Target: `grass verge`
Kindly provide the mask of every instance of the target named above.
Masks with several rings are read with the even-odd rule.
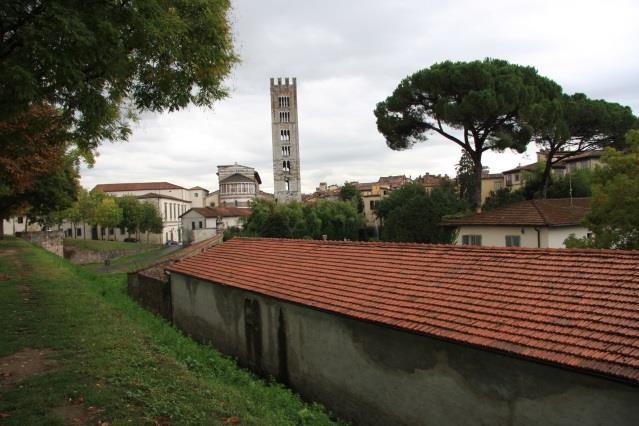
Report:
[[[88,409],[90,423],[107,422],[112,425],[127,424],[211,424],[284,425],[321,425],[333,423],[319,405],[305,403],[295,394],[278,384],[259,379],[210,347],[196,343],[163,320],[140,308],[125,293],[125,275],[118,273],[101,275],[68,262],[20,240],[0,240],[0,344],[0,358],[29,348],[45,349],[54,355],[55,368],[11,385],[0,387],[0,425],[36,425],[65,424],[59,407],[76,403]]]

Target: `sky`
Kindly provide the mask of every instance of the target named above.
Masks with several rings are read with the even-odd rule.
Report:
[[[468,61],[490,57],[535,67],[539,73],[559,83],[566,93],[578,92],[631,107],[635,115],[639,114],[639,4],[636,0],[580,1],[515,1],[343,0],[272,1],[234,0],[230,17],[236,48],[241,60],[225,83],[231,94],[210,109],[191,107],[174,113],[142,114],[128,142],[102,144],[94,168],[81,168],[81,184],[89,189],[99,183],[166,181],[187,187],[201,186],[213,191],[218,188],[216,165],[237,163],[256,168],[263,181],[261,189],[272,193],[273,185],[269,77],[297,77],[302,189],[306,193],[313,192],[320,182],[342,184],[347,181],[370,182],[389,175],[455,174],[455,166],[461,154],[459,146],[435,136],[407,151],[394,151],[387,147],[383,136],[377,130],[373,111],[376,104],[389,96],[403,78],[440,61]],[[535,161],[535,145],[531,145],[526,153],[485,153],[483,163],[494,173]]]

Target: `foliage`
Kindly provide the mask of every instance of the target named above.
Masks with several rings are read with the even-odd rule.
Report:
[[[163,220],[160,213],[154,204],[146,202],[141,202],[141,216],[139,226],[139,231],[147,234],[147,244],[149,239],[149,233],[153,233],[157,234],[163,232]]]
[[[441,221],[444,216],[458,214],[467,211],[468,205],[465,201],[461,201],[450,185],[433,188],[429,193],[421,184],[411,183],[403,186],[381,201],[375,208],[376,213],[382,220],[381,240],[389,241],[425,243],[453,243],[454,232],[441,226]]]
[[[496,191],[491,191],[489,195],[486,199],[483,206],[483,210],[491,210],[497,208],[503,207],[509,204],[516,202],[525,200],[525,198],[522,191],[520,190],[513,191],[509,188],[503,188]]]
[[[592,180],[593,172],[589,169],[580,169],[572,171],[568,174],[561,176],[555,176],[551,181],[544,181],[544,163],[539,163],[534,171],[526,173],[524,177],[524,186],[520,189],[524,199],[553,198],[588,197],[592,196]]]
[[[508,148],[523,152],[530,140],[534,129],[522,118],[523,112],[542,100],[557,98],[562,90],[556,83],[538,75],[534,68],[511,64],[503,60],[487,59],[483,61],[463,62],[442,62],[417,72],[403,80],[390,97],[376,105],[377,129],[385,136],[388,147],[397,150],[410,148],[416,143],[427,140],[428,133],[438,134],[461,147],[473,159],[475,183],[474,192],[472,198],[474,206],[479,206],[481,199],[482,154],[489,150],[502,150]]]
[[[602,158],[603,167],[597,168],[593,177],[593,194],[590,212],[586,216],[584,223],[588,228],[594,232],[594,241],[584,243],[601,248],[639,249],[639,194],[639,130],[632,130],[627,133],[626,140],[628,148],[627,152],[615,150],[611,148],[607,149]]]
[[[126,294],[126,274],[96,274],[19,240],[0,241],[0,251],[9,255],[0,257],[0,270],[9,278],[0,285],[0,358],[27,348],[47,348],[54,351],[55,368],[20,385],[2,389],[0,412],[11,416],[2,419],[2,423],[21,425],[42,424],[63,424],[63,420],[55,415],[56,407],[97,407],[92,423],[111,424],[213,424],[232,423],[226,419],[234,418],[243,425],[327,425],[333,423],[319,405],[304,403],[298,395],[276,383],[264,380],[237,366],[235,361],[222,355],[211,346],[199,344],[164,320],[141,307]],[[34,296],[25,304],[25,293],[20,288],[29,288]]]
[[[477,184],[474,173],[474,161],[466,151],[462,151],[462,154],[458,164],[456,166],[456,171],[459,188],[459,194],[460,198],[472,204],[472,198],[475,192],[475,187]]]
[[[77,146],[83,155],[90,160],[92,151],[103,140],[125,140],[130,132],[129,123],[135,111],[149,111],[178,110],[192,103],[199,106],[210,106],[213,101],[227,95],[221,83],[237,60],[232,48],[232,35],[227,19],[229,2],[225,0],[192,0],[187,2],[150,0],[108,2],[91,2],[72,0],[2,2],[0,8],[3,23],[0,45],[0,121],[11,120],[28,110],[31,105],[54,105],[59,111],[59,125],[67,130],[66,139]]]
[[[358,212],[361,213],[364,211],[364,202],[360,192],[355,183],[346,182],[342,187],[339,194],[339,199],[343,201],[353,200],[356,204]]]
[[[316,203],[304,206],[296,202],[285,204],[276,204],[270,201],[257,199],[254,204],[252,214],[248,219],[242,235],[251,236],[294,238],[309,238],[318,239],[325,235],[329,239],[336,240],[349,239],[354,240],[358,238],[358,232],[364,225],[363,215],[357,211],[355,204],[352,200],[344,201],[321,200]]]
[[[118,206],[122,211],[121,221],[118,225],[122,230],[126,229],[127,235],[130,237],[132,233],[136,233],[140,230],[143,212],[142,202],[132,195],[124,195],[126,196],[117,197],[116,200]]]
[[[65,138],[65,131],[56,123],[57,113],[53,108],[39,105],[33,105],[26,111],[10,118],[0,119],[0,219],[7,218],[16,213],[22,213],[29,207],[29,201],[34,201],[33,193],[43,191],[43,182],[60,177],[70,171],[72,156],[64,154],[68,145]]]
[[[624,134],[636,125],[637,121],[630,108],[601,100],[593,100],[580,93],[569,95],[564,95],[558,98],[544,100],[538,103],[528,110],[528,118],[531,125],[536,129],[534,138],[537,143],[546,150],[547,154],[540,180],[540,198],[546,198],[549,185],[553,178],[551,173],[552,165],[561,160],[589,150],[600,149],[610,145],[621,149],[624,145]]]
[[[96,205],[94,220],[98,226],[99,224],[103,229],[108,228],[113,228],[118,227],[122,220],[122,209],[118,205],[114,197],[106,197]]]

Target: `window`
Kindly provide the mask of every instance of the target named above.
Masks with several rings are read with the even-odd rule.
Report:
[[[200,195],[197,193],[198,192],[194,193],[194,197],[196,197],[196,198]]]
[[[279,96],[278,99],[278,105],[280,108],[285,107],[290,107],[290,100],[289,96]]]
[[[76,231],[76,236],[78,237],[82,236],[82,228],[77,228]]]
[[[114,235],[114,230],[115,229],[111,228],[109,230],[109,235]]]
[[[481,246],[481,242],[482,238],[481,235],[463,235],[462,238],[462,245],[468,245]]]
[[[25,219],[21,216],[17,218],[17,220],[18,224],[22,224],[24,220]]]
[[[289,120],[290,116],[288,111],[281,111],[283,112],[279,112],[280,123],[281,122],[289,122]]]
[[[237,208],[238,204],[238,200],[234,200],[234,204]]]
[[[290,146],[284,146],[280,149],[282,149],[282,155],[285,156],[290,156]]]
[[[290,183],[287,179],[285,182],[285,189],[288,193],[290,190]]]
[[[199,221],[198,224],[199,229],[202,229],[203,225],[202,226],[202,221]]]
[[[495,182],[495,187],[494,185],[495,190],[501,190],[502,188],[502,182]]]
[[[195,221],[192,221],[192,228],[193,230],[196,229]]]
[[[519,174],[515,174],[515,179],[514,177],[515,182],[519,182],[520,178],[520,175]]]
[[[508,186],[512,185],[512,175],[508,174],[510,175],[506,175],[506,185],[508,185]]]
[[[290,139],[290,130],[286,129],[281,129],[280,132],[280,140],[285,141],[289,141]]]
[[[506,235],[505,239],[506,247],[520,247],[521,245],[521,237],[518,235]]]
[[[283,161],[282,164],[282,170],[285,172],[290,172],[290,161]]]

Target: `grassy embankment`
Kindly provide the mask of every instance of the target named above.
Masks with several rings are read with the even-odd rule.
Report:
[[[75,265],[19,240],[0,240],[0,367],[13,354],[31,356],[27,348],[34,348],[45,354],[47,367],[15,384],[0,376],[0,424],[15,425],[62,424],[73,421],[69,416],[94,424],[100,421],[112,424],[249,424],[262,425],[327,424],[333,423],[319,406],[306,404],[290,391],[275,383],[268,383],[237,367],[233,361],[222,356],[212,348],[198,344],[175,329],[168,323],[137,306],[125,293],[125,279],[123,273],[99,274]]]
[[[85,240],[81,239],[65,238],[64,243],[65,246],[71,246],[94,251],[102,252],[119,250],[117,251],[128,251],[133,252],[144,251],[161,247],[161,245],[155,244],[137,243],[117,241],[101,240],[90,240],[92,239]]]

